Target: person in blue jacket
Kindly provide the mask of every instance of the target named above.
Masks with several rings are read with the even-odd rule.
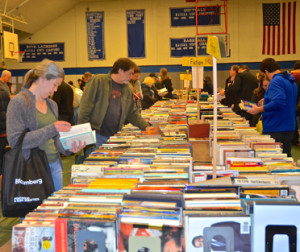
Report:
[[[265,75],[267,80],[271,80],[264,97],[263,105],[255,106],[255,105],[247,112],[254,115],[263,112],[262,114],[263,134],[268,134],[278,142],[282,142],[283,153],[287,153],[288,156],[291,157],[291,147],[295,128],[296,120],[295,121],[296,115],[297,87],[294,77],[289,73],[285,71],[280,71],[280,65],[272,58],[265,58],[260,65],[260,71]]]

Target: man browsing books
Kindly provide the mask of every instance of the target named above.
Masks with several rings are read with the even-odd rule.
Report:
[[[143,119],[139,113],[131,90],[130,89],[127,84],[132,77],[136,64],[128,58],[119,58],[114,64],[110,73],[108,74],[99,74],[92,77],[89,81],[83,94],[79,108],[78,124],[89,122],[91,123],[92,128],[96,130],[96,148],[99,148],[103,144],[107,142],[108,138],[116,133],[121,129],[126,120],[142,130],[144,130],[151,125]]]
[[[260,65],[260,70],[270,82],[269,86],[265,94],[263,105],[259,106],[253,105],[253,107],[249,110],[247,112],[254,115],[263,112],[262,115],[263,133],[268,134],[278,142],[283,143],[283,152],[288,154],[291,158],[291,148],[295,127],[297,92],[297,88],[294,77],[286,71],[280,71],[280,65],[272,58],[265,58]]]

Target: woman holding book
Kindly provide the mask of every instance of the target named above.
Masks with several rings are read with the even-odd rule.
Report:
[[[251,102],[253,102],[257,104],[261,101],[261,103],[263,98],[264,98],[265,93],[268,88],[270,81],[266,79],[264,75],[263,74],[259,74],[258,76],[259,84],[257,88],[255,90],[254,88],[253,94],[251,98]],[[259,120],[261,116],[261,113],[252,116],[252,120],[250,121],[250,125],[251,127],[255,127]]]
[[[72,147],[68,152],[64,150],[59,140],[59,132],[68,132],[71,128],[71,124],[64,121],[57,121],[58,115],[58,108],[56,103],[49,98],[56,90],[63,80],[64,72],[55,62],[45,59],[34,68],[28,71],[25,76],[24,85],[23,89],[11,101],[8,106],[7,113],[7,138],[10,145],[13,149],[15,147],[21,134],[27,129],[29,130],[25,135],[22,147],[22,151],[25,159],[29,159],[30,150],[37,147],[46,152],[54,184],[55,191],[59,190],[63,187],[62,180],[62,164],[60,154],[69,155],[80,150],[85,147],[85,144],[73,142]]]

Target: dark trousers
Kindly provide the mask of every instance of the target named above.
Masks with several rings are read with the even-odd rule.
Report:
[[[7,138],[5,137],[0,137],[0,176],[2,173],[2,163],[4,156],[5,152],[5,148],[7,144],[8,146]]]
[[[286,153],[289,157],[293,156],[291,154],[292,141],[294,136],[294,131],[289,131],[287,132],[270,132],[266,133],[268,134],[273,138],[274,138],[276,142],[278,142],[282,143],[283,153]]]

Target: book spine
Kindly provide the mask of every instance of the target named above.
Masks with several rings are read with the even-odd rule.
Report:
[[[58,252],[68,252],[67,232],[67,219],[65,218],[57,218],[55,222],[55,251]]]

